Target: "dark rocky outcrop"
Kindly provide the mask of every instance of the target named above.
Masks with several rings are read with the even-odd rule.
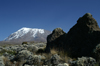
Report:
[[[50,48],[57,48],[64,46],[63,44],[65,43],[63,43],[65,38],[66,33],[60,28],[55,28],[57,29],[54,29],[52,33],[49,35],[48,34],[47,41],[46,52],[49,53],[50,52]],[[60,48],[60,49],[61,49],[62,48]]]
[[[72,57],[76,57],[80,56],[78,57],[85,56],[92,56],[93,49],[94,49],[96,45],[100,42],[100,30],[98,25],[96,21],[92,16],[90,13],[86,13],[83,17],[81,17],[77,20],[77,24],[74,25],[70,30],[67,35],[66,40],[64,46],[65,44],[64,49],[68,51],[69,51],[70,55],[72,55]]]
[[[67,34],[65,32],[61,31],[57,31],[58,35],[57,33],[56,35],[55,29],[47,38],[47,49],[48,47],[51,48],[51,44],[53,48],[54,46],[59,49],[63,48],[65,52],[67,51],[71,57],[75,57],[88,56],[93,56],[93,49],[94,49],[96,45],[100,43],[100,30],[96,20],[94,19],[90,13],[87,13],[78,19],[76,24],[71,28]],[[60,33],[61,33],[63,34],[58,34]],[[54,40],[51,40],[52,39]],[[58,47],[59,46],[61,47]]]

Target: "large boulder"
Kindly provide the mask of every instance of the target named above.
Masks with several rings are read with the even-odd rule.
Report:
[[[54,48],[59,47],[57,48],[64,46],[60,44],[64,44],[63,43],[64,40],[62,40],[66,37],[63,37],[67,34],[60,28],[56,28],[56,30],[55,28],[51,34],[47,36],[47,41],[46,52],[50,52],[50,48]]]

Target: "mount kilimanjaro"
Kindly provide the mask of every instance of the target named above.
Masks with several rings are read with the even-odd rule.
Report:
[[[22,28],[17,31],[13,33],[8,37],[5,39],[4,40],[4,41],[13,42],[19,43],[25,41],[29,41],[42,42],[46,42],[47,34],[48,36],[51,32],[47,30],[35,28],[28,28],[24,27]]]

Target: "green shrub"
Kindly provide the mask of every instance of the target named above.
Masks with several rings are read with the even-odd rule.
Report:
[[[4,50],[0,51],[0,55],[3,55],[6,51],[8,54],[12,54],[14,55],[18,52],[15,51],[12,51],[3,49]]]

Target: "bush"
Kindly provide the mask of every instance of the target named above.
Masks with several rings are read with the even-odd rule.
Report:
[[[95,66],[96,66],[100,65],[100,44],[98,44],[95,48],[93,52],[94,52],[96,60],[97,60],[97,62]]]
[[[80,57],[82,58],[77,58],[79,59],[75,61],[71,61],[71,65],[74,66],[95,66],[96,62],[96,60],[94,58],[90,57]]]
[[[22,42],[22,46],[24,44],[29,44],[26,42]]]
[[[6,52],[9,54],[15,55],[17,52],[16,51],[12,51],[3,49],[4,50],[0,51],[0,55],[2,55]]]
[[[39,52],[42,56],[42,53],[45,53],[45,48],[39,48],[41,49],[37,49],[39,50],[35,53],[39,54]]]
[[[98,44],[94,50],[94,53],[97,60],[99,60],[100,58],[100,44]]]

